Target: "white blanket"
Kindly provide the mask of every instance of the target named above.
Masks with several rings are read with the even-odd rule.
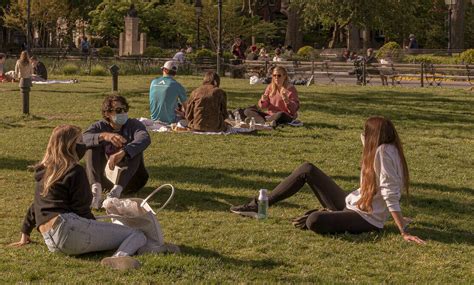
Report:
[[[149,131],[156,132],[173,132],[171,126],[167,124],[160,122],[154,122],[153,120],[141,117],[139,120],[141,122],[146,126]],[[188,133],[204,135],[223,135],[243,133],[249,133],[254,132],[248,128],[244,128],[232,127],[229,126],[227,130],[222,132],[209,132],[187,131],[183,131],[183,133]],[[257,128],[262,129],[269,130],[273,129],[270,127],[257,124]]]
[[[33,84],[43,85],[52,84],[72,84],[77,83],[77,80],[48,80],[44,81],[32,81]]]

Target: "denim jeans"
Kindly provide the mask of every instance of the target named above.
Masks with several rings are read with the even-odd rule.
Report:
[[[65,213],[59,215],[52,228],[48,231],[42,234],[49,251],[54,252],[61,252],[68,255],[77,255],[92,252],[117,249],[114,256],[129,256],[135,254],[138,249],[146,244],[147,238],[141,231],[124,226],[107,222],[102,222],[94,220],[83,218],[74,213]]]

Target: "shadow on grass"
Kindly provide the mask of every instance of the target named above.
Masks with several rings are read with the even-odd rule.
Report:
[[[199,191],[177,188],[175,188],[175,195],[166,209],[178,212],[197,211],[195,210],[204,211],[210,211],[230,213],[229,210],[231,206],[242,204],[249,202],[254,197],[248,196],[236,195],[228,194],[220,192],[204,190],[205,191]],[[170,195],[170,190],[163,190],[156,194],[153,198],[149,200],[149,203],[153,209],[159,209]],[[156,188],[150,187],[146,187],[132,196],[144,199]],[[287,202],[280,202],[277,206],[291,208],[300,208],[300,206],[296,204]]]
[[[0,161],[1,161],[0,165],[0,169],[17,170],[27,170],[28,166],[33,165],[37,162],[36,161],[30,160],[20,159],[8,157],[0,157]]]
[[[244,266],[262,269],[272,269],[277,267],[288,265],[282,262],[277,262],[270,258],[261,259],[257,260],[245,260],[237,259],[225,256],[215,251],[210,250],[199,247],[193,247],[180,245],[182,255],[194,256],[198,257],[213,258],[221,260],[225,264],[230,264],[234,266],[238,266],[239,267]]]

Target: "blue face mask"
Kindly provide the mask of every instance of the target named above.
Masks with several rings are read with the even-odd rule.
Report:
[[[121,125],[123,125],[127,122],[128,118],[128,113],[121,113],[119,114],[114,114],[116,115],[112,117],[112,121],[116,124]]]

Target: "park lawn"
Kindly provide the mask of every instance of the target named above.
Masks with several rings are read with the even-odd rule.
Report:
[[[85,128],[100,117],[100,105],[104,95],[109,94],[112,81],[107,77],[79,77],[79,84],[34,86],[31,95],[31,116],[21,116],[21,98],[16,84],[0,84],[1,105],[0,110],[0,232],[0,282],[128,283],[133,282],[160,283],[188,283],[201,282],[224,283],[261,282],[370,283],[472,283],[474,279],[474,180],[474,93],[462,90],[435,88],[422,89],[343,86],[322,86],[298,87],[301,104],[300,118],[306,126],[298,128],[287,127],[251,135],[207,136],[178,133],[152,133],[152,144],[145,153],[145,161],[151,176],[146,188],[136,195],[143,198],[160,184],[172,183],[178,192],[171,204],[158,215],[167,241],[178,245],[183,249],[180,255],[146,255],[137,257],[144,265],[137,271],[113,272],[99,265],[99,260],[112,253],[98,253],[75,257],[49,253],[39,233],[35,231],[32,236],[35,243],[19,249],[10,248],[5,245],[18,239],[20,226],[26,210],[33,198],[34,181],[27,167],[42,158],[52,128],[63,123],[75,124]],[[261,188],[272,189],[297,166],[305,161],[312,162],[334,178],[338,184],[348,191],[358,186],[361,145],[359,137],[365,119],[371,115],[386,115],[393,120],[403,141],[411,177],[410,200],[402,198],[403,214],[414,218],[413,233],[428,241],[424,246],[403,242],[392,220],[381,233],[323,236],[293,228],[289,220],[312,208],[321,207],[307,186],[297,195],[271,208],[268,221],[259,221],[230,214],[229,206],[246,202]],[[148,117],[148,86],[153,76],[120,76],[119,88],[131,103],[130,117]],[[248,85],[248,80],[236,80],[224,78],[221,86],[227,91],[229,109],[255,104],[265,85]],[[189,92],[200,84],[201,78],[177,76]],[[167,193],[160,193],[152,203],[156,209],[165,198]]]

